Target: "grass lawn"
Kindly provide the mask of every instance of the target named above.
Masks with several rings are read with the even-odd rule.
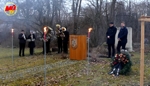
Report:
[[[107,74],[110,70],[110,64],[111,60],[107,58],[99,58],[100,62],[96,63],[92,63],[88,66],[86,60],[80,61],[74,61],[67,59],[63,59],[59,58],[62,56],[53,53],[53,55],[47,55],[47,62],[48,66],[53,65],[51,68],[47,68],[46,81],[48,85],[46,86],[110,86],[139,86],[140,80],[140,73],[139,75],[140,67],[140,52],[136,52],[131,54],[135,55],[131,57],[133,66],[130,75],[126,76],[124,76],[120,75],[119,77],[115,77]],[[12,63],[11,53],[11,49],[9,48],[0,48],[0,75],[5,75],[16,72],[18,73],[34,67],[44,67],[44,59],[42,54],[38,54],[43,50],[39,48],[39,49],[34,50],[37,54],[33,56],[29,56],[28,50],[26,48],[26,56],[24,57],[18,57],[18,50],[16,47],[14,50],[14,63]],[[37,70],[33,72],[35,73],[28,73],[26,74],[22,77],[15,79],[7,80],[9,79],[0,79],[0,86],[43,86],[44,80],[44,71],[39,71]],[[145,70],[144,85],[146,86],[150,85],[150,57],[149,59],[150,53],[145,54]],[[87,73],[87,69],[89,70]]]

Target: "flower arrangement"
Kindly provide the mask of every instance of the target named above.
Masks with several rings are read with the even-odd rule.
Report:
[[[132,63],[131,65],[130,54],[126,51],[123,52],[119,53],[121,54],[116,54],[114,58],[112,64],[111,62],[112,72],[111,70],[110,74],[115,74],[117,77],[119,74],[126,75],[131,71],[131,67]]]
[[[111,65],[114,65],[118,63],[119,62],[124,63],[122,64],[126,64],[130,61],[129,60],[126,56],[127,55],[120,53],[122,54],[116,54],[114,60],[113,64]]]

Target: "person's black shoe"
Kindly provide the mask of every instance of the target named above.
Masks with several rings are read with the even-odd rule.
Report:
[[[111,75],[115,73],[111,72],[108,74]]]
[[[119,73],[116,73],[115,76],[119,76]]]

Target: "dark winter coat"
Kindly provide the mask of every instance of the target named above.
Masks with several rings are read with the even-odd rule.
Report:
[[[22,33],[21,33],[18,35],[19,43],[26,43],[26,38],[25,40]],[[26,37],[26,36],[25,35],[25,37]]]
[[[116,27],[112,26],[113,27],[109,27],[106,34],[106,38],[108,36],[110,36],[110,38],[107,38],[107,44],[115,44],[115,37],[117,29]]]
[[[69,32],[68,31],[64,31],[64,35],[65,35],[63,42],[69,42]]]
[[[31,40],[31,33],[28,37],[29,42],[28,45],[29,48],[34,48],[35,46],[35,40],[36,38],[34,34],[33,33],[33,38]]]
[[[121,43],[127,43],[127,39],[128,31],[126,27],[122,27],[119,32],[118,37],[119,39],[120,37]]]

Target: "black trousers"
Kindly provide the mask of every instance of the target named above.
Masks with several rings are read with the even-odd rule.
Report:
[[[19,55],[20,57],[22,53],[22,56],[24,56],[25,46],[26,43],[19,43]]]
[[[32,47],[30,47],[30,55],[33,55],[34,51],[34,48]]]
[[[125,50],[126,43],[122,43],[121,41],[118,41],[117,49],[117,53],[118,53],[122,52],[120,50],[121,47],[123,47],[121,48]]]
[[[115,49],[114,44],[108,44],[108,57],[114,56],[115,54]]]
[[[63,42],[63,53],[68,54],[68,42]]]
[[[62,51],[62,39],[61,38],[57,38],[58,49],[58,53],[61,53]]]
[[[46,43],[46,53],[49,53],[50,51],[50,41],[49,39]],[[44,46],[44,41],[43,44],[43,55],[45,51]]]

